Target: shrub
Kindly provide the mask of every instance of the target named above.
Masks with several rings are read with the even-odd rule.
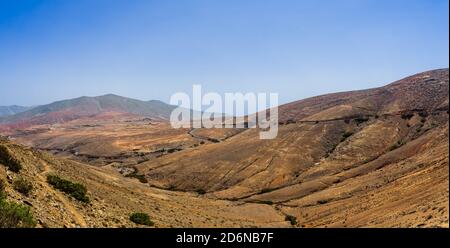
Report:
[[[134,213],[130,215],[130,220],[135,223],[137,224],[149,226],[153,226],[154,224],[155,223],[151,221],[149,215],[145,213],[143,213],[137,212],[139,213]]]
[[[24,205],[10,202],[8,202],[2,198],[0,201],[0,228],[26,228],[33,227],[36,225],[29,207]]]
[[[285,221],[289,221],[291,224],[292,225],[294,226],[297,225],[298,221],[297,223],[297,218],[294,216],[290,215],[286,215],[285,217]]]
[[[6,198],[5,185],[3,180],[1,178],[0,180],[0,201]]]
[[[87,190],[85,186],[79,183],[75,183],[65,179],[63,179],[55,175],[48,175],[47,178],[47,182],[55,188],[69,195],[82,202],[87,203],[90,201],[88,197],[87,195],[86,197]]]
[[[13,181],[13,183],[14,189],[20,193],[26,196],[28,196],[31,191],[32,191],[33,187],[32,183],[27,180],[24,178],[21,177]]]
[[[138,174],[136,172],[126,175],[126,177],[130,177],[138,179],[141,183],[148,183],[148,181],[145,177],[145,176],[141,174]]]
[[[6,146],[2,145],[0,145],[0,163],[1,163],[8,167],[9,169],[10,170],[17,173],[18,172],[22,169],[22,166],[19,160],[18,160],[13,156],[11,154],[9,150]]]

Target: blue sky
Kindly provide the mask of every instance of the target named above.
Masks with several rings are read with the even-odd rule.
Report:
[[[0,105],[35,105],[85,95],[92,96],[112,93],[144,100],[157,99],[168,102],[171,94],[179,91],[192,92],[192,84],[202,84],[204,91],[229,92],[278,92],[282,103],[331,92],[369,88],[383,85],[397,79],[425,70],[448,67],[449,55],[448,0],[285,0],[173,0],[169,1],[135,0],[128,1],[118,0],[0,0]]]

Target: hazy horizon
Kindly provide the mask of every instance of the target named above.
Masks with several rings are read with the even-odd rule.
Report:
[[[84,1],[0,1],[0,106],[16,105],[34,106],[77,97],[111,94],[142,100],[160,100],[168,103],[171,94],[182,91],[191,94],[193,84],[201,84],[206,92],[278,92],[280,104],[328,93],[379,87],[413,74],[433,69],[448,68],[448,28],[448,1],[403,0],[391,1],[329,0],[321,4],[316,1],[185,1]]]

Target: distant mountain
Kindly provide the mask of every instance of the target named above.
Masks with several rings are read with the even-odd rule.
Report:
[[[83,97],[67,100],[59,101],[49,104],[36,107],[23,112],[0,119],[0,123],[16,127],[24,127],[39,124],[47,124],[63,122],[89,116],[93,117],[100,114],[108,112],[112,112],[130,114],[165,120],[169,119],[171,112],[175,107],[160,101],[155,100],[147,101],[133,99],[111,94],[93,97]]]
[[[10,106],[0,106],[0,117],[3,117],[12,115],[26,111],[30,109],[32,107],[27,107],[21,106],[14,105]]]

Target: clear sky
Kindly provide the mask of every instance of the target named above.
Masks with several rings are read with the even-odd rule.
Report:
[[[278,92],[282,103],[331,92],[369,88],[383,85],[397,79],[425,70],[448,67],[449,59],[449,11],[448,0],[267,0],[129,0],[0,0],[0,105],[36,105],[84,95],[91,96],[111,93],[144,100],[157,99],[168,102],[171,94],[180,91],[192,92],[192,84],[202,84],[205,91],[228,92]]]

